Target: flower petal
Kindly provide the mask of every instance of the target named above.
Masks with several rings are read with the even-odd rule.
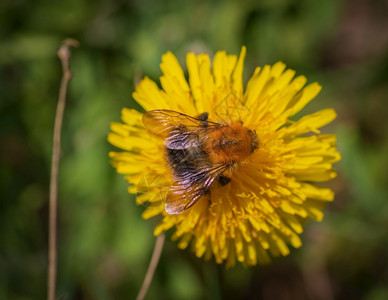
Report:
[[[311,100],[315,98],[320,91],[322,87],[317,83],[315,82],[305,87],[302,92],[297,95],[292,99],[288,105],[288,116],[292,116],[294,115],[304,108]]]
[[[233,72],[232,78],[231,80],[233,89],[237,96],[241,99],[242,99],[243,91],[243,66],[246,54],[246,48],[244,45],[241,50],[239,58],[236,66]]]

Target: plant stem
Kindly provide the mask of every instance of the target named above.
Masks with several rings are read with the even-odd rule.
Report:
[[[161,234],[157,237],[154,249],[150,263],[145,277],[141,288],[137,296],[136,300],[143,300],[147,292],[151,282],[154,275],[155,270],[158,264],[161,253],[163,248],[165,236],[163,232],[162,234]]]
[[[78,42],[71,39],[66,39],[58,50],[57,55],[61,61],[63,74],[60,85],[57,108],[55,118],[53,138],[53,146],[50,181],[49,208],[49,222],[48,226],[49,230],[48,234],[48,263],[47,296],[47,300],[55,300],[56,292],[57,262],[57,213],[58,191],[58,178],[61,141],[61,131],[64,111],[68,86],[70,80],[72,76],[70,69],[70,58],[71,54],[70,50],[70,46],[78,46]]]

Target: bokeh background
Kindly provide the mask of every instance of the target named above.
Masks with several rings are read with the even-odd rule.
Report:
[[[46,294],[48,193],[53,127],[61,70],[56,51],[62,40],[69,37],[79,40],[81,46],[73,51],[71,66],[74,76],[71,81],[64,120],[59,184],[58,295],[63,299],[133,299],[141,286],[155,242],[152,229],[158,220],[144,221],[140,216],[143,210],[127,192],[127,182],[109,165],[108,152],[115,149],[106,142],[110,122],[120,120],[121,107],[138,107],[131,97],[135,84],[145,75],[158,81],[161,55],[171,50],[183,64],[186,52],[191,51],[213,54],[218,50],[238,54],[242,45],[247,45],[245,76],[249,77],[256,66],[282,61],[308,78],[309,82],[318,81],[325,87],[318,97],[304,111],[309,112],[332,106],[339,112],[336,121],[324,130],[338,134],[338,146],[344,159],[336,165],[340,176],[325,185],[335,189],[337,199],[326,207],[323,223],[309,221],[302,237],[304,245],[287,257],[275,259],[270,265],[245,268],[239,265],[231,269],[198,259],[188,251],[178,250],[175,243],[167,239],[158,268],[148,294],[149,299],[388,299],[388,2],[384,0],[337,0],[315,1],[302,0],[224,1],[79,0],[61,1],[35,0],[0,1],[0,299],[44,299]]]

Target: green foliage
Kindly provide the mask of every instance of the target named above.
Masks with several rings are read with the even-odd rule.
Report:
[[[309,298],[386,299],[388,294],[388,174],[386,170],[388,163],[388,72],[386,2],[359,0],[353,5],[348,1],[296,1],[292,0],[260,1],[110,1],[106,0],[36,1],[2,1],[0,8],[0,299],[44,299],[46,294],[47,234],[48,191],[53,127],[61,70],[56,51],[62,40],[68,37],[77,39],[82,46],[72,51],[71,66],[74,76],[71,82],[64,119],[60,168],[58,240],[58,295],[68,299],[131,299],[135,297],[143,280],[154,245],[153,228],[157,220],[146,221],[140,218],[143,208],[136,205],[133,197],[127,193],[127,183],[109,165],[107,153],[114,148],[106,142],[110,122],[119,121],[121,107],[140,108],[131,98],[135,83],[145,75],[157,80],[161,55],[167,51],[174,52],[183,65],[188,51],[213,53],[220,49],[237,54],[243,44],[247,46],[246,76],[250,75],[255,66],[282,61],[311,81],[319,81],[325,89],[306,110],[311,111],[327,107],[335,107],[338,113],[336,124],[324,130],[337,133],[342,160],[338,165],[339,177],[328,184],[336,191],[336,200],[327,207],[323,223],[308,222],[303,238],[304,246],[287,257],[275,259],[273,264],[247,269],[240,266],[228,270],[196,258],[188,251],[181,251],[168,238],[147,299],[203,299],[244,298],[294,299]]]

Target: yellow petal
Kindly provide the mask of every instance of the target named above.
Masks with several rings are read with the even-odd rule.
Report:
[[[261,94],[269,78],[271,68],[267,65],[259,72],[249,81],[245,97],[246,101],[245,105],[251,111],[246,117],[245,123],[248,124],[252,122],[252,119],[256,121],[261,120],[263,115],[265,114],[267,110],[268,100],[261,96]]]
[[[299,135],[310,132],[314,132],[319,133],[318,128],[319,128],[331,122],[336,118],[336,114],[334,109],[325,109],[320,111],[303,117],[298,121],[293,124],[287,128],[287,130],[284,135],[285,138],[291,137]]]
[[[211,63],[208,55],[197,55],[197,59],[199,67],[199,73],[201,85],[202,93],[201,101],[195,104],[197,108],[199,113],[206,112],[210,112],[214,98],[215,87],[214,80],[213,76],[211,72]]]
[[[238,98],[242,99],[243,91],[243,67],[246,54],[246,48],[244,45],[241,50],[240,55],[232,76],[232,86]]]
[[[166,77],[171,79],[171,81],[172,85],[170,86],[168,90],[164,89],[165,91],[171,91],[169,90],[175,91],[175,89],[181,89],[185,91],[189,91],[190,89],[188,84],[185,78],[184,73],[178,61],[174,55],[170,52],[168,52],[162,56],[162,61],[160,65],[160,67],[162,71]]]
[[[150,110],[170,108],[164,92],[159,89],[155,82],[154,82],[147,77],[145,77],[137,86],[135,91],[132,95],[136,102],[143,107],[146,111]]]
[[[189,75],[189,80],[192,91],[195,106],[198,113],[209,112],[211,107],[211,103],[213,99],[214,91],[214,80],[212,75],[210,71],[210,60],[208,55],[200,55],[196,56],[192,53],[187,54],[187,64]]]
[[[218,52],[217,52],[213,61],[213,72],[215,80],[215,85],[217,88],[222,87],[227,87],[231,80],[231,76],[236,64],[237,60],[237,56],[235,55],[227,55],[225,51],[220,51]]]
[[[164,209],[163,205],[158,205],[160,206],[153,206],[147,207],[147,208],[142,214],[142,218],[147,219],[151,218],[162,213]]]
[[[310,184],[304,183],[301,186],[301,192],[302,192],[309,198],[321,200],[326,201],[331,201],[334,199],[334,195],[333,191],[327,188],[319,188]]]
[[[199,68],[195,54],[191,52],[187,54],[186,59],[186,63],[188,71],[189,77],[189,81],[193,98],[196,103],[202,101],[202,94],[200,77],[199,72]]]
[[[288,116],[293,116],[305,107],[305,105],[315,98],[320,91],[322,87],[317,83],[315,82],[305,87],[302,91],[302,92],[295,96],[288,105]]]
[[[322,182],[327,181],[336,177],[336,173],[334,170],[330,170],[319,168],[310,168],[308,169],[290,172],[286,172],[289,174],[295,177],[297,180],[302,181]]]

